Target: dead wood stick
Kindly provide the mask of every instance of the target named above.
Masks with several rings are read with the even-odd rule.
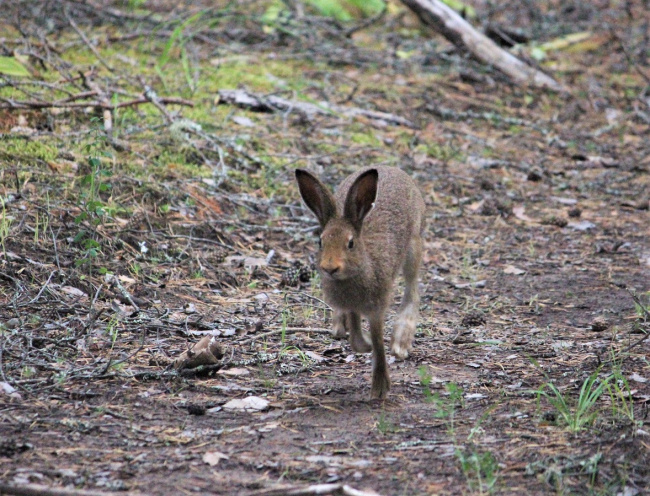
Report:
[[[317,104],[285,99],[274,95],[264,96],[241,90],[221,90],[218,92],[220,99],[219,103],[227,103],[262,112],[270,112],[279,110],[288,112],[295,111],[303,114],[310,118],[316,115],[343,115],[349,117],[355,117],[359,116],[392,124],[413,128],[417,127],[414,123],[402,117],[392,114],[379,111],[367,110],[359,108],[352,108],[330,104],[322,101]]]
[[[241,345],[247,344],[262,338],[277,334],[281,334],[284,332],[288,334],[290,333],[303,332],[310,332],[324,334],[331,334],[331,330],[327,329],[319,328],[301,328],[294,328],[276,329],[271,331],[256,335],[250,338],[240,341],[239,341],[234,344]]]
[[[499,47],[495,42],[476,30],[456,12],[439,0],[401,0],[408,7],[420,18],[422,22],[433,27],[458,48],[468,51],[483,63],[492,65],[508,76],[516,83],[523,86],[528,85],[549,89],[560,92],[567,92],[566,88],[549,76],[538,70],[526,64],[507,51]]]
[[[113,130],[113,109],[110,108],[110,100],[103,89],[95,82],[93,81],[82,72],[80,73],[83,83],[88,89],[96,94],[101,104],[103,109],[102,111],[104,123],[104,130],[109,140],[112,140]]]
[[[106,102],[95,101],[85,102],[72,102],[68,97],[64,100],[52,102],[40,101],[15,101],[10,99],[0,98],[0,108],[21,109],[65,108],[83,108],[90,107],[105,108],[112,110],[125,107],[134,106],[147,103],[151,103],[151,100],[143,97],[128,101],[114,104]],[[194,103],[184,99],[176,97],[158,97],[157,102],[164,104],[172,104],[193,107]]]
[[[64,7],[64,14],[69,23],[85,44],[92,52],[97,58],[102,65],[111,72],[113,72],[113,68],[107,63],[99,53],[95,46],[88,39],[83,32],[69,14],[67,7]]]
[[[143,96],[150,102],[162,113],[165,120],[168,125],[174,122],[174,119],[162,103],[161,100],[153,89],[146,83],[142,77],[139,77],[138,80],[142,84],[144,91]]]
[[[106,282],[116,287],[119,291],[123,298],[131,304],[137,313],[141,310],[137,304],[136,304],[131,295],[128,291],[121,283],[117,277],[109,274],[110,275],[106,275]]]
[[[335,483],[333,484],[319,484],[302,487],[293,486],[263,490],[249,493],[249,496],[301,496],[324,495],[364,496],[380,496],[375,491],[369,491],[357,490],[346,484]]]
[[[117,494],[113,492],[103,492],[86,490],[72,489],[54,488],[43,485],[33,484],[11,485],[0,482],[0,495],[29,496],[105,496]]]

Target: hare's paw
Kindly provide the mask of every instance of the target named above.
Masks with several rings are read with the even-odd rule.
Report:
[[[349,341],[351,347],[354,352],[359,353],[368,353],[372,351],[372,346],[369,340],[363,332],[359,330],[358,332],[351,332]]]
[[[389,377],[387,371],[384,371],[384,373],[373,373],[371,392],[371,399],[385,399],[387,395],[391,385]]]
[[[411,345],[405,345],[394,340],[391,344],[391,352],[396,358],[400,360],[404,360],[408,357],[411,350]]]
[[[347,325],[347,318],[346,313],[341,311],[335,310],[333,316],[333,324],[332,333],[333,337],[338,338],[345,338],[348,332]]]
[[[416,329],[418,313],[416,305],[409,305],[401,311],[396,321],[391,343],[391,352],[399,359],[406,359],[412,348],[412,343]]]

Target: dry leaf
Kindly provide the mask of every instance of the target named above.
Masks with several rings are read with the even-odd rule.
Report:
[[[71,296],[83,298],[87,297],[86,293],[79,289],[75,287],[69,286],[62,286],[64,287],[60,287],[60,290],[65,293]]]
[[[568,226],[573,229],[579,231],[586,231],[590,229],[594,229],[596,226],[595,224],[589,221],[582,221],[576,222],[570,221],[569,223],[568,221]]]
[[[211,466],[217,466],[221,460],[228,460],[229,456],[223,453],[219,452],[207,452],[202,456],[203,461]]]
[[[633,374],[629,376],[629,379],[636,382],[643,383],[645,383],[649,380],[644,377],[636,373],[633,373]]]
[[[224,369],[219,371],[218,374],[222,375],[231,376],[239,376],[248,375],[250,374],[249,370],[248,370],[244,368],[233,368],[229,369]]]
[[[206,336],[200,340],[190,349],[182,353],[174,362],[174,368],[178,370],[189,368],[195,368],[201,365],[213,365],[218,363],[223,356],[223,352],[219,344],[216,340],[215,336]]]
[[[267,409],[269,405],[269,401],[265,399],[259,397],[253,396],[249,396],[243,399],[234,399],[229,401],[223,405],[223,409],[228,410],[255,411],[261,411]]]
[[[506,265],[506,266],[503,270],[504,274],[522,275],[526,273],[526,271],[522,269],[520,269],[512,265]]]
[[[525,214],[525,206],[523,205],[520,205],[513,207],[512,211],[516,218],[517,218],[526,222],[532,223],[536,221]]]

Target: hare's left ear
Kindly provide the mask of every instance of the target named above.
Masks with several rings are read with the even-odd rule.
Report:
[[[330,220],[336,216],[336,207],[334,198],[325,185],[308,171],[301,169],[296,169],[295,174],[301,196],[308,207],[316,216],[319,221],[320,225],[324,228]]]
[[[360,232],[365,216],[373,209],[377,194],[378,178],[378,173],[376,169],[369,169],[360,175],[351,186],[346,197],[344,208],[344,217],[351,222],[355,228]]]

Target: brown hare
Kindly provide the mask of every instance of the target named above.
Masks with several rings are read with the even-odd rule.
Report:
[[[322,182],[306,170],[296,169],[296,177],[303,200],[317,218],[322,228],[317,266],[320,273],[325,300],[333,309],[333,335],[343,337],[348,333],[351,347],[355,352],[373,352],[372,398],[385,398],[390,387],[383,337],[384,318],[393,294],[393,284],[401,269],[405,279],[405,292],[396,322],[391,344],[392,354],[401,359],[406,358],[411,349],[418,316],[419,299],[417,278],[422,256],[425,205],[417,186],[406,173],[396,168],[384,166],[365,168],[347,177],[333,195]],[[368,318],[370,329],[370,338],[361,330],[361,316]]]

